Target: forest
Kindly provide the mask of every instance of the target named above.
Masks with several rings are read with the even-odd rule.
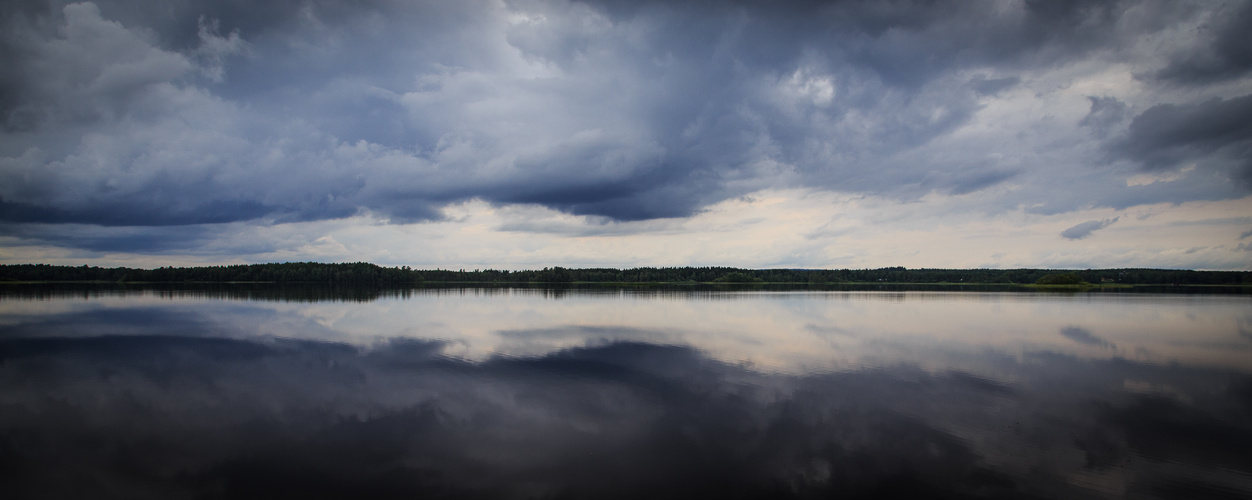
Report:
[[[783,283],[832,284],[876,283],[929,284],[1036,284],[1211,285],[1252,285],[1252,271],[1208,271],[1128,268],[1072,270],[1038,269],[908,269],[901,267],[870,269],[745,269],[726,267],[644,267],[627,269],[546,267],[538,270],[420,270],[406,266],[388,267],[367,263],[329,263],[295,262],[201,267],[164,267],[149,269],[33,264],[0,265],[0,282],[226,283],[230,282],[319,283],[390,286],[415,284],[466,283],[488,284],[563,283],[684,284],[697,283]]]

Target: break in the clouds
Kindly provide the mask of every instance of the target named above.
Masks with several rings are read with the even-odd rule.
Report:
[[[0,6],[0,236],[11,261],[70,254],[72,258],[206,252],[224,260],[357,259],[301,251],[320,240],[344,238],[342,221],[361,221],[390,253],[375,260],[430,265],[430,244],[455,254],[457,243],[425,241],[381,242],[436,224],[499,236],[479,243],[498,247],[519,230],[547,239],[506,250],[487,265],[514,265],[554,257],[553,248],[571,245],[569,232],[542,221],[510,219],[482,229],[454,216],[460,206],[479,203],[505,214],[536,210],[574,218],[574,233],[629,238],[692,224],[727,203],[781,192],[859,200],[947,215],[946,222],[1003,239],[969,244],[988,255],[979,264],[924,257],[910,262],[936,266],[993,265],[1012,235],[987,230],[1012,218],[1037,217],[1039,235],[1069,224],[1064,243],[1047,251],[1057,262],[1135,265],[1135,257],[1087,261],[1090,252],[1120,252],[1083,238],[1090,211],[1164,208],[1184,215],[1218,202],[1249,208],[1252,191],[1252,51],[1241,31],[1252,14],[1252,2],[1101,1],[1023,2],[802,1],[766,2],[468,1],[464,2],[208,1],[74,3],[28,0]],[[793,247],[735,264],[837,265],[856,231],[829,231],[850,207],[831,206],[803,233],[826,239],[824,248]],[[1145,265],[1247,268],[1234,237],[1184,244],[1226,249],[1203,260],[1171,261],[1166,248],[1140,261]],[[690,240],[658,264],[729,263]],[[921,221],[917,217],[859,223],[905,240]],[[730,230],[747,231],[764,213],[730,222]],[[1231,221],[1223,234],[1238,235],[1247,222]],[[1050,265],[1026,254],[1013,265]],[[627,265],[631,259],[610,256],[596,264]],[[244,246],[229,242],[259,233]]]

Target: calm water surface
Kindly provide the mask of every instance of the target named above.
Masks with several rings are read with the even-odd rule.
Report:
[[[331,497],[466,498],[807,497],[1240,498],[1252,497],[1252,296],[1241,294],[1026,293],[833,291],[433,289],[375,292],[306,288],[121,289],[9,288],[0,289],[0,493],[7,498],[308,498]]]

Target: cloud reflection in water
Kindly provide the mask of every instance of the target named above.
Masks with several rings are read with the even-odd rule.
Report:
[[[395,337],[364,345],[321,338],[246,337],[196,315],[174,314],[160,305],[9,320],[0,332],[0,486],[14,497],[429,497],[500,498],[555,497],[877,497],[891,495],[939,497],[1164,497],[1251,493],[1252,377],[1242,371],[1203,365],[1165,365],[1044,350],[1016,354],[993,347],[971,351],[914,343],[930,364],[905,357],[846,370],[787,373],[725,360],[692,343],[622,340],[613,336],[655,334],[646,324],[615,332],[599,327],[551,329],[555,336],[591,338],[585,346],[472,359],[447,355],[456,341]]]

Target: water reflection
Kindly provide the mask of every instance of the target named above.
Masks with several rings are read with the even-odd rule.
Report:
[[[558,300],[541,290],[458,290],[378,297],[367,302],[225,301],[216,296],[149,293],[0,299],[0,486],[8,497],[486,497],[875,497],[896,496],[1110,498],[1239,498],[1252,490],[1252,341],[1247,338],[1252,303],[1244,296],[1062,296],[1027,294],[717,291],[565,291]]]

